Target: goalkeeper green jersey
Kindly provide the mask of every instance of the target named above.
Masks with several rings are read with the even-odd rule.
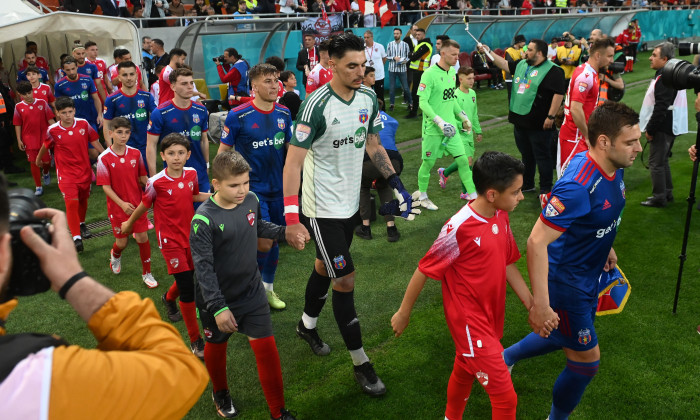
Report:
[[[469,93],[466,93],[458,88],[455,91],[457,97],[457,101],[460,109],[465,111],[472,125],[472,134],[481,134],[482,132],[478,116],[478,110],[475,91],[473,89],[469,89]]]
[[[456,71],[451,67],[446,71],[436,64],[428,68],[422,75],[418,89],[418,95],[420,98],[419,106],[423,112],[422,129],[422,136],[443,136],[443,132],[433,121],[436,115],[441,117],[446,122],[452,124],[459,130],[461,127],[461,120],[457,117],[460,111],[456,99]]]

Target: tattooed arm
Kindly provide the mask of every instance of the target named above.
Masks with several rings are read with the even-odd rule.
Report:
[[[393,174],[395,174],[395,171],[387,154],[380,142],[379,134],[368,134],[366,142],[366,151],[375,166],[386,180]]]

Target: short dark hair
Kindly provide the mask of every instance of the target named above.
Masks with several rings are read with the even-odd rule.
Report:
[[[437,35],[436,38],[436,40],[445,41],[450,40],[450,37],[447,35]]]
[[[75,64],[77,67],[77,60],[71,56],[68,56],[62,61],[61,66],[63,68],[64,68],[66,64]]]
[[[364,75],[365,77],[370,73],[376,72],[375,68],[371,66],[366,66],[365,69]]]
[[[464,67],[460,67],[457,72],[457,77],[461,74],[467,75],[467,76],[475,73],[474,69],[472,67],[466,66],[462,66]]]
[[[33,90],[31,85],[30,82],[26,81],[22,81],[17,83],[17,87],[16,88],[17,92],[21,95],[24,95],[29,93]]]
[[[240,153],[232,149],[230,149],[216,155],[211,164],[211,170],[212,178],[221,181],[229,177],[239,175],[250,172],[251,168],[249,164]]]
[[[280,72],[284,71],[284,70],[286,66],[284,61],[281,57],[277,56],[269,56],[265,61],[266,64],[269,64],[273,66]]]
[[[169,74],[169,82],[174,85],[177,81],[178,76],[193,76],[193,71],[188,68],[183,67],[175,69]]]
[[[419,27],[415,29],[416,32],[420,32],[425,33],[425,29]]]
[[[119,128],[126,128],[131,129],[132,127],[131,123],[127,118],[123,117],[114,117],[109,123],[110,130],[114,131],[115,130]]]
[[[161,39],[157,38],[153,38],[155,39],[152,39],[152,43],[159,45],[160,47],[164,47],[164,43]]]
[[[85,44],[85,49],[86,49],[92,46],[97,46],[97,43],[93,41],[87,41]]]
[[[165,152],[169,148],[175,145],[181,145],[185,147],[187,151],[191,151],[191,145],[189,140],[183,135],[179,133],[170,133],[163,138],[161,142],[161,146],[160,151]]]
[[[293,77],[294,73],[291,71],[284,71],[280,73],[280,77],[279,78],[283,83],[287,83],[287,82],[292,75]]]
[[[272,76],[276,75],[277,69],[274,65],[263,63],[262,64],[258,64],[252,67],[248,72],[248,78],[252,81],[262,76],[272,75]]]
[[[639,115],[632,109],[623,103],[611,101],[605,101],[604,103],[595,108],[588,121],[588,128],[589,142],[593,148],[596,144],[599,136],[604,135],[614,142],[616,138],[625,126],[633,126],[639,124]]]
[[[187,56],[187,52],[185,50],[176,47],[170,50],[169,55],[171,59],[176,56]]]
[[[329,56],[333,58],[339,59],[343,58],[348,51],[357,51],[361,52],[364,51],[364,40],[361,38],[353,34],[341,34],[330,38],[329,43]]]
[[[395,27],[392,32],[394,31],[398,31],[397,30],[401,33],[402,33],[402,29],[397,27]]]
[[[224,49],[226,50],[223,51],[229,54],[227,55],[234,57],[238,60],[238,59],[242,58],[242,57],[235,48],[232,47]]]
[[[505,153],[494,151],[486,151],[482,156],[477,159],[473,166],[473,180],[478,194],[485,194],[488,189],[494,189],[499,192],[503,192],[511,186],[517,176],[524,174],[524,164],[519,160]]]
[[[37,43],[33,41],[27,41],[25,45],[26,48],[29,48],[31,46],[37,46]]]
[[[147,39],[152,40],[152,38],[148,36],[143,36],[141,39],[142,42],[145,42]]]
[[[303,37],[304,38],[308,37],[315,38],[313,34],[307,33],[308,34],[304,34]]]
[[[36,53],[34,51],[30,50],[26,50],[24,54],[25,56],[28,55],[36,55]]]
[[[449,39],[449,38],[442,41],[442,47],[451,47],[455,48],[460,49],[460,46],[458,42],[452,39]]]
[[[322,41],[318,46],[318,48],[319,52],[324,51],[329,51],[330,41],[329,39]]]
[[[65,53],[64,53],[60,55],[59,59],[61,63],[62,63],[65,58],[69,56],[69,54]]]
[[[536,44],[535,45],[535,52],[541,52],[543,56],[543,57],[547,58],[548,49],[549,47],[547,43],[544,40],[540,39],[532,39],[528,42]]]
[[[25,74],[31,73],[35,73],[41,75],[41,72],[37,66],[31,65],[27,67],[25,71]]]
[[[117,72],[123,68],[137,68],[136,64],[131,61],[121,61],[117,66]]]
[[[131,53],[130,52],[130,51],[126,49],[120,48],[116,48],[118,49],[115,49],[113,54],[113,58],[118,59],[116,58],[121,58],[126,55]]]
[[[589,54],[592,55],[597,52],[600,51],[604,50],[611,47],[613,48],[615,47],[615,43],[614,42],[611,38],[605,37],[597,40],[591,45]]]
[[[60,111],[66,108],[75,108],[75,104],[72,98],[65,96],[61,96],[56,99],[55,104],[56,111]]]

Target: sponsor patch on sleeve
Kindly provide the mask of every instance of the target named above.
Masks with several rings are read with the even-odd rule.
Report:
[[[311,128],[308,126],[304,124],[297,124],[295,133],[296,139],[300,142],[304,142],[309,136],[311,132]]]
[[[426,87],[427,86],[423,83],[420,83],[418,89],[420,91],[424,91]]]
[[[565,210],[565,206],[563,204],[557,197],[553,196],[552,196],[549,202],[549,206],[550,205],[558,212],[557,214],[561,213]]]
[[[587,90],[588,86],[589,85],[585,82],[579,82],[578,86],[578,90],[581,92],[585,92]]]

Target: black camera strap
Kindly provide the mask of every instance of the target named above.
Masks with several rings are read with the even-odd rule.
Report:
[[[36,353],[45,348],[61,346],[68,346],[67,342],[61,338],[56,336],[31,333],[0,336],[0,383],[5,380],[15,367],[19,363],[31,354]]]

